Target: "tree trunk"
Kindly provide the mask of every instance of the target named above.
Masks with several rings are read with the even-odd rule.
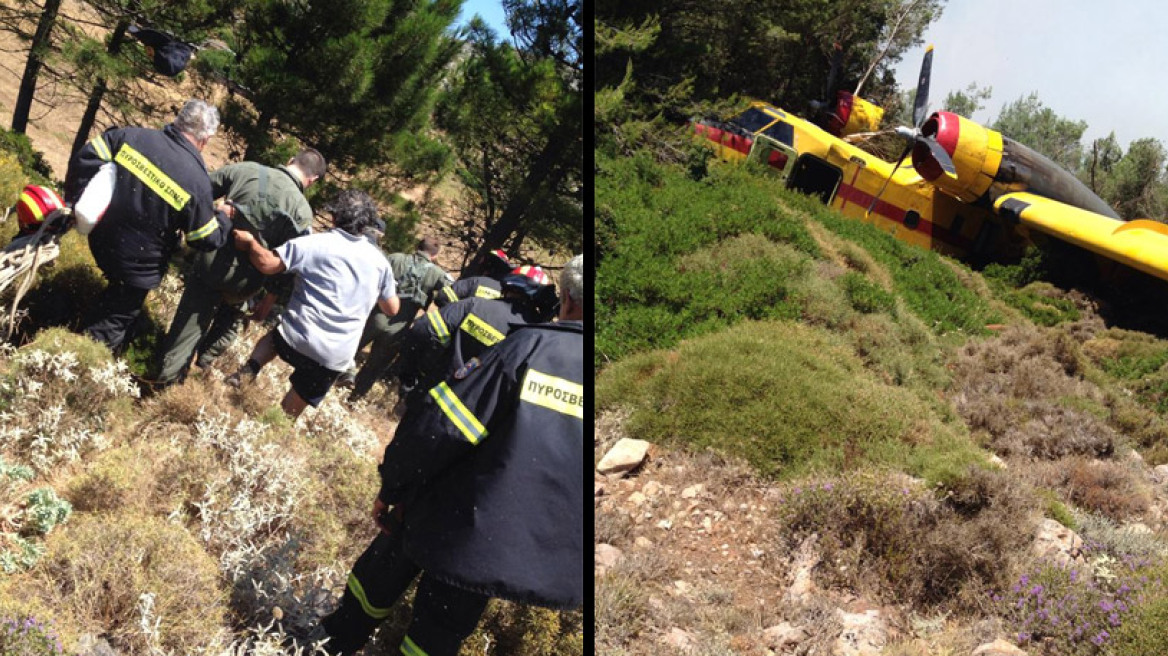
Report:
[[[23,134],[26,129],[38,78],[49,43],[49,38],[62,0],[46,0],[30,49],[14,110],[12,125],[12,131]]]
[[[90,95],[87,106],[74,140],[71,152],[71,157],[75,155],[85,144],[89,139],[89,134],[94,124],[105,93],[108,88],[106,77],[99,77]],[[118,55],[129,25],[129,19],[121,19],[111,36],[107,51],[112,56]]]
[[[499,248],[519,229],[521,220],[526,213],[533,199],[575,136],[573,126],[570,122],[564,122],[552,135],[542,151],[530,167],[528,173],[516,193],[512,195],[498,220],[486,233],[471,263],[470,270],[478,270],[490,251]]]
[[[253,132],[247,140],[248,144],[243,157],[244,161],[259,161],[262,150],[266,150],[270,143],[270,137],[269,132],[274,116],[272,109],[265,109],[260,114],[256,122]]]

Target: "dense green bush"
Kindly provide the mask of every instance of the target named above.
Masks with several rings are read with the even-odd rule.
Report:
[[[598,408],[626,406],[632,411],[625,427],[630,436],[743,457],[765,475],[785,478],[819,470],[836,471],[853,469],[867,463],[884,463],[935,481],[948,479],[981,457],[951,417],[943,417],[929,400],[918,399],[909,389],[888,384],[866,367],[844,338],[797,323],[783,321],[747,322],[717,333],[681,343],[675,350],[636,354],[605,369],[597,380]]]

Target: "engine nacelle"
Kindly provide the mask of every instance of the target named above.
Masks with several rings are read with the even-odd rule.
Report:
[[[951,155],[956,171],[956,176],[946,175],[925,144],[917,143],[912,154],[914,168],[924,177],[944,192],[963,202],[971,203],[983,198],[991,202],[1005,193],[1026,191],[1112,218],[1119,218],[1115,211],[1073,175],[1033,149],[953,113],[937,112],[927,119],[920,131],[927,138],[933,138]]]
[[[948,112],[936,112],[927,119],[921,129],[922,135],[933,138],[950,154],[956,171],[956,176],[945,175],[940,163],[933,158],[927,145],[919,143],[913,148],[912,157],[914,168],[926,179],[933,183],[945,193],[963,202],[972,203],[986,194],[994,183],[1003,158],[1003,140],[1001,135],[961,116]]]

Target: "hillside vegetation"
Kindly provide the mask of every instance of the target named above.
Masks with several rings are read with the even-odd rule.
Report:
[[[1168,340],[1106,325],[1090,296],[1033,279],[1044,255],[1034,251],[1021,263],[973,271],[960,262],[906,245],[868,225],[842,218],[813,200],[787,192],[760,171],[714,163],[704,166],[663,163],[647,152],[616,156],[597,152],[596,462],[623,436],[656,444],[648,463],[626,478],[596,476],[596,641],[600,654],[970,654],[978,645],[1002,638],[1030,654],[1150,655],[1168,653],[1162,622],[1168,602],[1163,464],[1168,462]],[[843,646],[841,616],[874,612],[886,628],[870,651]],[[1052,552],[1035,535],[1052,524],[1073,537],[1070,549]],[[622,554],[600,564],[600,552]]]

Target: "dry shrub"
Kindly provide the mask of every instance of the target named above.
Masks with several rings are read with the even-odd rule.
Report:
[[[1115,520],[1121,520],[1141,514],[1149,508],[1149,494],[1140,481],[1140,475],[1123,463],[1078,457],[1068,457],[1058,461],[1032,468],[1032,474],[1041,484],[1054,489],[1076,506],[1091,512],[1095,512]]]
[[[1114,430],[1087,410],[1065,407],[1064,399],[1076,399],[1082,404],[1102,406],[1105,396],[1098,388],[1080,378],[1085,366],[1076,342],[1064,333],[1027,326],[1009,328],[997,337],[968,344],[961,349],[954,363],[953,397],[958,411],[974,432],[983,435],[985,444],[998,453],[1007,456],[1054,459],[1072,454],[1103,456],[1113,453],[1118,438]]]
[[[68,495],[69,500],[79,512],[113,511],[130,506],[144,507],[151,499],[156,475],[155,466],[160,459],[154,450],[142,448],[134,449],[128,446],[121,446],[100,453],[89,465],[84,473],[71,482]]]
[[[39,584],[34,589],[63,616],[93,632],[106,635],[122,654],[147,654],[159,647],[189,654],[195,647],[207,644],[222,630],[226,609],[215,562],[183,527],[159,519],[130,513],[106,515],[79,515],[49,538],[47,556],[33,573]],[[154,595],[148,605],[144,604],[143,595]]]
[[[380,481],[374,460],[367,456],[358,456],[344,443],[316,442],[314,451],[306,460],[306,488],[299,506],[290,524],[290,530],[304,536],[304,543],[298,559],[301,569],[311,569],[339,561],[352,563],[371,540],[369,512]]]
[[[971,467],[964,476],[950,483],[950,490],[941,501],[929,492],[895,477],[868,474],[844,480],[817,480],[790,487],[786,501],[780,507],[780,551],[791,555],[809,535],[817,534],[822,560],[814,575],[829,587],[857,590],[876,599],[968,612],[987,587],[1003,584],[1012,564],[1024,553],[1030,537],[1026,528],[1035,505],[1033,494],[1001,472]]]
[[[489,656],[579,656],[583,654],[583,617],[581,611],[561,612],[498,600],[491,600],[477,629],[464,643],[464,653],[482,654]]]

